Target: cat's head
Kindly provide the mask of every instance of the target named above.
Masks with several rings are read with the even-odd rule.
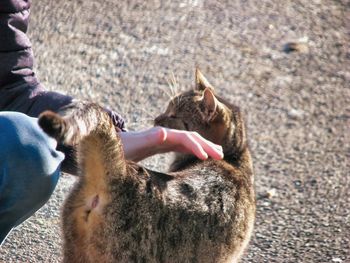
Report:
[[[225,153],[241,150],[246,144],[246,138],[244,124],[239,108],[229,103],[222,98],[217,96],[213,87],[198,69],[196,69],[195,78],[195,89],[184,92],[173,98],[170,102],[165,112],[158,116],[155,120],[155,125],[176,129],[192,131],[197,132],[205,138],[213,142],[222,146]]]

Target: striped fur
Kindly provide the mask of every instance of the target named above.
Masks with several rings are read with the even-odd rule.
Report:
[[[70,193],[65,203],[62,216],[62,223],[64,242],[64,262],[139,262],[156,263],[160,262],[173,263],[215,263],[238,262],[248,244],[253,229],[255,214],[254,178],[250,154],[247,145],[243,119],[238,108],[215,96],[213,87],[199,74],[196,78],[197,90],[182,93],[171,101],[166,112],[162,114],[155,120],[156,124],[172,128],[196,131],[206,138],[221,144],[225,154],[225,160],[211,160],[201,161],[189,155],[178,155],[172,167],[173,173],[161,173],[149,170],[135,163],[125,160],[120,139],[109,117],[101,107],[93,103],[76,103],[64,109],[58,114],[46,112],[39,117],[39,124],[49,135],[64,143],[78,145],[78,158],[80,173],[79,180]]]
[[[95,103],[82,101],[75,102],[61,109],[58,114],[50,111],[46,111],[41,114],[38,121],[43,130],[49,135],[54,138],[59,142],[70,145],[76,145],[85,136],[92,132],[95,132],[100,130],[104,131],[111,130],[114,128],[113,124],[108,115],[102,107]]]

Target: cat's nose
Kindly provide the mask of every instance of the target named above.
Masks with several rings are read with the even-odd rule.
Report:
[[[164,118],[161,114],[160,116],[156,117],[154,121],[154,125],[157,126],[161,126],[162,124],[162,120],[163,122]]]

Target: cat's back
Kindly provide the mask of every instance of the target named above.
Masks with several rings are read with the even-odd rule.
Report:
[[[235,167],[225,161],[210,160],[192,165],[179,172],[172,173],[172,179],[167,181],[166,187],[162,191],[163,204],[162,212],[156,220],[158,223],[156,227],[161,230],[161,243],[169,245],[164,254],[164,258],[168,262],[231,262],[239,257],[242,249],[249,240],[253,228],[255,213],[255,198],[254,189],[250,177],[245,171]],[[171,257],[175,261],[168,261]],[[185,261],[191,258],[191,261]]]
[[[208,160],[210,161],[196,163],[180,171],[172,173],[174,180],[169,180],[167,187],[163,194],[169,205],[173,203],[178,205],[178,201],[184,206],[191,206],[199,208],[202,207],[203,211],[215,212],[228,211],[235,208],[231,206],[242,198],[247,197],[242,195],[254,195],[254,189],[252,186],[249,172],[240,169],[235,167],[223,160]],[[215,203],[221,203],[221,206],[217,207],[218,211],[209,209],[213,208]]]
[[[106,209],[105,219],[107,223],[106,234],[106,244],[111,244],[113,257],[118,262],[210,262],[236,262],[249,240],[253,228],[255,209],[254,190],[244,171],[224,161],[209,160],[209,161],[195,163],[180,171],[167,174],[155,172],[136,166],[132,170],[136,172],[132,178],[117,183],[112,194],[112,201]]]

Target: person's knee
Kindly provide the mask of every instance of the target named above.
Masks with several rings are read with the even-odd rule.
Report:
[[[19,185],[21,181],[28,187],[32,187],[36,188],[37,192],[46,195],[51,194],[58,180],[60,163],[64,158],[63,153],[57,151],[55,148],[57,144],[54,139],[48,137],[37,124],[37,119],[29,117],[20,113],[9,112],[0,114],[0,145],[2,145],[2,150],[0,150],[0,161],[5,164],[8,172],[14,180],[18,180]]]
[[[19,167],[24,167],[25,169],[34,170],[39,174],[46,174],[49,176],[56,171],[64,157],[64,154],[55,149],[57,144],[55,140],[46,135],[37,124],[37,119],[29,117],[21,113],[9,112],[5,113],[0,113],[0,144],[2,148],[0,151],[0,160],[3,160],[3,163],[14,164],[13,170]]]
[[[30,184],[31,185],[27,185],[29,189],[28,190],[27,197],[31,204],[27,204],[29,205],[27,206],[40,208],[42,206],[47,202],[54,191],[59,179],[60,173],[59,167],[58,166],[57,170],[50,174],[45,173],[41,173],[33,174],[32,180]]]
[[[7,221],[0,224],[13,226],[18,224],[27,218],[43,205],[44,205],[51,195],[54,190],[58,180],[60,172],[60,164],[64,157],[63,153],[59,152],[55,150],[56,144],[54,140],[45,135],[37,124],[36,120],[20,113],[12,113],[6,114],[0,113],[0,145],[2,146],[0,150],[0,168],[2,177],[0,181],[1,207],[3,211],[7,211],[5,216],[0,216]]]

